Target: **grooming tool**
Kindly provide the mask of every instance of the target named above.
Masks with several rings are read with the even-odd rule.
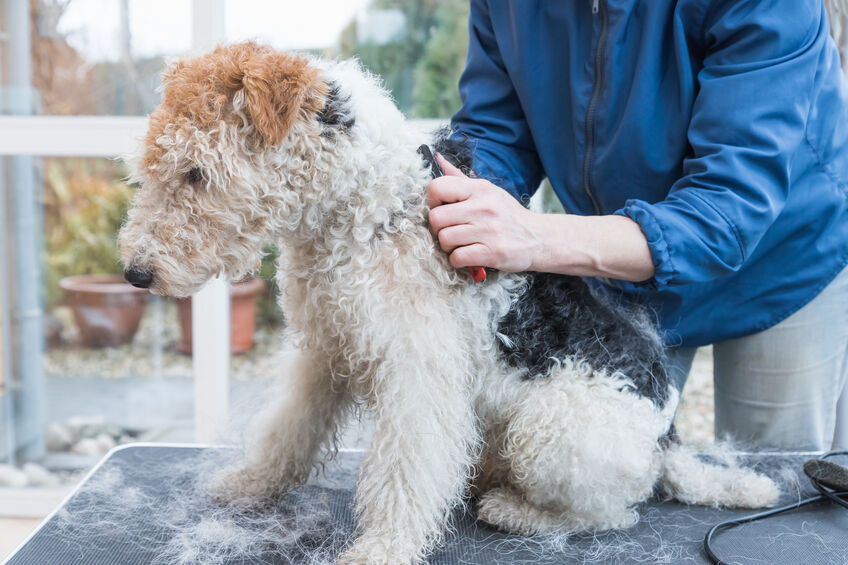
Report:
[[[759,520],[794,510],[821,501],[828,500],[848,510],[848,467],[829,461],[830,457],[848,455],[848,450],[826,452],[818,458],[806,461],[803,466],[804,473],[809,477],[813,486],[821,494],[793,502],[787,505],[750,515],[721,522],[713,526],[706,535],[704,541],[704,550],[711,562],[717,565],[728,565],[728,561],[722,560],[715,552],[713,545],[713,539],[717,531]]]
[[[422,144],[417,151],[423,157],[425,161],[430,167],[433,178],[438,178],[444,176],[443,171],[434,157],[428,145]],[[473,280],[478,283],[482,282],[486,279],[487,275],[485,268],[481,266],[468,267],[468,268]]]
[[[848,491],[848,467],[840,465],[831,461],[817,458],[809,460],[804,464],[803,469],[806,475],[812,479],[817,480],[820,484],[837,491]]]

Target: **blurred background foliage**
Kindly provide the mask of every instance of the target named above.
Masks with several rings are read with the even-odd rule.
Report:
[[[257,316],[256,321],[257,325],[268,327],[278,325],[283,321],[283,312],[279,307],[277,301],[278,288],[275,277],[276,273],[276,262],[279,257],[279,252],[276,246],[268,243],[263,250],[264,254],[261,264],[260,269],[254,274],[267,282],[264,289],[257,298]]]
[[[461,106],[457,84],[464,65],[468,41],[467,24],[469,6],[467,0],[375,0],[369,13],[375,25],[381,24],[384,30],[397,21],[396,32],[388,37],[376,37],[366,22],[355,20],[342,32],[339,44],[339,57],[358,57],[367,69],[383,78],[386,87],[392,94],[399,108],[410,117],[423,118],[448,118]]]
[[[117,274],[122,272],[116,241],[117,232],[130,206],[134,192],[132,188],[119,180],[126,175],[121,163],[96,159],[46,159],[44,165],[44,186],[43,199],[45,242],[44,257],[47,307],[52,308],[60,302],[61,294],[58,283],[62,277],[80,274]]]

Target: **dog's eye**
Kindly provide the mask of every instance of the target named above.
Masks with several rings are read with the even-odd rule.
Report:
[[[188,183],[193,184],[197,184],[202,180],[203,176],[201,171],[199,167],[195,167],[191,169],[186,174],[186,179]]]

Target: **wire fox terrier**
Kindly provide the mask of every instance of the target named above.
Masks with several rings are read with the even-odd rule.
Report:
[[[670,432],[679,394],[665,376],[662,345],[647,316],[593,294],[580,278],[536,273],[494,273],[477,285],[466,270],[453,269],[429,230],[424,193],[432,175],[415,148],[428,140],[408,125],[379,83],[355,62],[329,62],[284,53],[246,42],[173,63],[165,72],[163,101],[150,117],[149,131],[131,165],[140,188],[119,239],[127,280],[158,295],[188,296],[217,274],[236,280],[258,265],[266,241],[279,246],[279,302],[288,319],[285,356],[280,371],[287,393],[261,412],[249,428],[244,459],[218,476],[218,492],[232,504],[248,504],[281,494],[335,454],[340,428],[350,414],[364,408],[375,417],[374,437],[361,465],[356,497],[359,536],[341,553],[339,563],[418,563],[443,537],[450,510],[473,493],[479,519],[501,529],[524,534],[628,528],[639,519],[634,506],[648,498],[658,482],[669,496],[687,503],[749,507],[773,505],[780,491],[770,479],[738,466],[705,464]],[[434,148],[451,160],[451,142],[443,137]]]

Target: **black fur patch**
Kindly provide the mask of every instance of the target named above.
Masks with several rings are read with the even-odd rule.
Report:
[[[548,376],[558,360],[569,358],[589,363],[595,370],[605,369],[607,373],[620,372],[629,378],[635,391],[641,396],[651,398],[658,405],[664,404],[668,395],[668,380],[663,363],[664,353],[662,345],[640,311],[631,310],[605,303],[594,296],[585,282],[579,277],[542,273],[530,273],[528,286],[505,317],[499,323],[498,330],[506,339],[498,342],[501,352],[509,366],[524,369],[523,378],[532,379]]]
[[[338,85],[334,82],[328,82],[329,89],[324,106],[317,116],[319,121],[326,126],[320,135],[327,137],[331,137],[335,132],[348,133],[355,123],[355,119],[349,104],[350,96],[342,94]]]
[[[468,139],[463,136],[457,136],[451,137],[452,132],[449,127],[443,127],[435,132],[432,147],[434,153],[438,153],[447,159],[447,161],[460,169],[466,176],[475,176],[471,168],[472,162],[472,150]]]
[[[547,273],[530,273],[528,286],[506,316],[499,322],[498,331],[510,345],[499,340],[500,350],[509,366],[523,369],[523,379],[545,378],[560,359],[571,358],[587,362],[595,369],[605,369],[609,374],[617,371],[629,377],[634,391],[660,405],[667,401],[669,380],[664,367],[664,350],[642,311],[615,306],[597,298],[581,278]],[[467,138],[454,135],[446,126],[435,133],[432,148],[469,176],[475,176],[472,170],[472,146]]]

